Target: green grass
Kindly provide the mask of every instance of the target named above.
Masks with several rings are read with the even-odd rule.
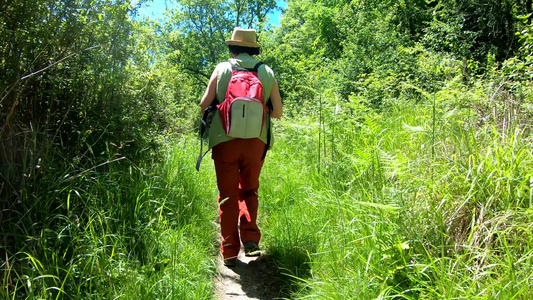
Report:
[[[529,299],[533,293],[531,286],[533,254],[531,223],[531,185],[533,156],[527,110],[516,110],[506,116],[491,115],[485,103],[488,95],[473,88],[458,94],[446,89],[433,95],[427,95],[427,102],[416,105],[398,103],[381,111],[354,117],[349,105],[342,108],[330,108],[324,125],[311,119],[284,121],[278,124],[275,148],[269,153],[261,180],[261,223],[266,246],[283,270],[299,284],[288,293],[290,299],[384,299],[388,298],[415,299],[423,298],[436,299]],[[506,106],[504,101],[492,105]]]
[[[197,146],[193,139],[184,138],[173,141],[173,146],[166,151],[160,162],[154,165],[146,165],[142,161],[136,164],[125,159],[106,164],[85,172],[78,172],[80,176],[52,173],[44,176],[38,185],[23,202],[27,209],[17,222],[12,224],[9,232],[18,233],[8,237],[20,250],[9,254],[8,260],[2,264],[2,288],[0,295],[2,299],[200,299],[211,299],[213,287],[211,277],[214,269],[215,239],[216,192],[209,173],[205,171],[198,173],[194,168]],[[32,199],[31,195],[41,195]]]
[[[458,85],[424,97],[418,104],[402,98],[384,104],[381,110],[363,109],[351,102],[324,105],[317,121],[312,115],[275,122],[275,145],[269,153],[261,175],[259,223],[263,233],[262,245],[289,280],[283,291],[288,299],[531,299],[533,274],[532,145],[528,106],[518,109],[511,98],[491,96],[490,86],[482,85],[467,87]],[[211,160],[206,158],[199,173],[194,169],[198,148],[198,139],[189,136],[170,141],[157,163],[146,161],[132,162],[115,155],[105,162],[94,162],[84,169],[54,166],[33,186],[26,188],[18,217],[2,223],[12,235],[4,237],[4,250],[8,251],[8,259],[2,262],[2,298],[58,299],[71,298],[98,299],[211,299],[216,255],[216,182]],[[523,98],[525,104],[533,99]]]

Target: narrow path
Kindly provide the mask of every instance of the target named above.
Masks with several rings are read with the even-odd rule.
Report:
[[[241,249],[238,257],[237,266],[232,268],[224,266],[222,256],[217,257],[217,265],[218,273],[215,279],[215,287],[216,299],[223,300],[229,299],[238,300],[256,299],[263,300],[280,299],[282,291],[283,283],[282,277],[278,269],[273,262],[271,257],[267,255],[256,257],[246,257]]]

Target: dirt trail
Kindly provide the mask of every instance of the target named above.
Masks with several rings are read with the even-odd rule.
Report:
[[[256,299],[263,300],[280,299],[282,291],[283,282],[282,277],[278,269],[268,255],[264,255],[259,257],[246,257],[241,249],[238,257],[237,266],[232,268],[224,266],[222,257],[218,256],[217,264],[218,273],[215,279],[215,291],[217,299],[222,300],[230,299],[239,300]]]

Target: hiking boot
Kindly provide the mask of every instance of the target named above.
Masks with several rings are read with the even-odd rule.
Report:
[[[261,251],[257,243],[252,241],[248,241],[244,243],[244,248],[245,256],[250,257],[260,256],[261,255]]]
[[[229,268],[232,268],[236,266],[237,264],[237,259],[233,258],[231,259],[224,259],[224,265]]]

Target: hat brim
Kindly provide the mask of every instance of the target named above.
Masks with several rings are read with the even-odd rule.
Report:
[[[226,43],[228,45],[245,47],[254,48],[261,48],[261,45],[257,43],[253,43],[236,40],[226,40],[225,44]]]

